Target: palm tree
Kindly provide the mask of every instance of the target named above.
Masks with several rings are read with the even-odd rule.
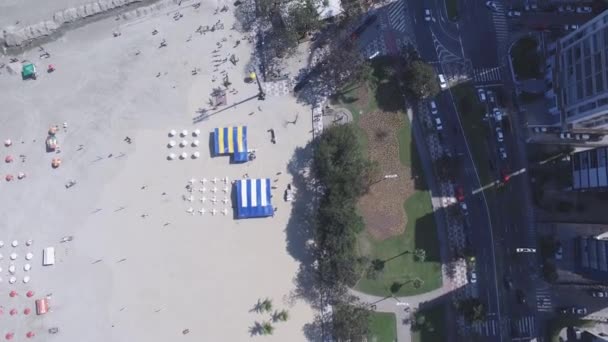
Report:
[[[261,303],[261,307],[263,311],[270,312],[272,311],[272,300],[268,298],[265,298]]]
[[[275,311],[275,313],[273,315],[273,321],[275,322],[280,321],[284,322],[288,320],[289,318],[289,312],[286,310],[283,310],[279,311]]]
[[[261,327],[262,327],[261,331],[262,335],[272,335],[274,330],[274,326],[269,322],[263,322]]]

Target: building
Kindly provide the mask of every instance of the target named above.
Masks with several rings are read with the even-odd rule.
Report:
[[[597,148],[574,153],[571,156],[572,172],[572,189],[584,191],[593,190],[603,191],[608,190],[608,147],[600,147]]]
[[[550,89],[545,95],[551,104],[549,112],[556,116],[556,122],[560,123],[563,130],[585,132],[597,132],[608,131],[608,11],[605,11],[593,19],[549,46],[545,78],[549,85]]]

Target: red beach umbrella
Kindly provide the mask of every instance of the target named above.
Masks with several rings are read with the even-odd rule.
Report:
[[[25,308],[23,312],[25,316],[26,315],[29,315],[31,313],[31,309],[29,308]]]
[[[10,340],[14,337],[14,333],[10,332],[5,335],[6,340]]]
[[[13,180],[14,176],[10,174],[8,174],[5,176],[5,180],[8,182]]]
[[[52,168],[57,168],[61,165],[61,161],[62,162],[60,158],[53,158],[51,164]]]
[[[26,295],[28,298],[32,298],[30,297],[34,296],[35,293],[34,292],[30,290],[31,291],[27,291]]]
[[[10,297],[12,298],[18,295],[18,293],[16,291],[12,290],[9,294]]]
[[[7,155],[5,158],[5,162],[7,163],[11,163],[13,161],[13,157],[11,155]]]
[[[35,333],[31,331],[29,331],[26,335],[27,338],[31,338],[35,336]]]
[[[19,312],[17,310],[13,308],[14,309],[11,309],[9,313],[10,313],[11,317],[13,315],[15,315]]]

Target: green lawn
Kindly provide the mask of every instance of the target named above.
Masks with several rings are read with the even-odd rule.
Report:
[[[451,90],[458,108],[459,113],[467,141],[482,184],[483,185],[490,183],[494,179],[490,174],[488,161],[490,153],[487,148],[486,137],[490,133],[488,130],[488,124],[482,120],[485,113],[484,107],[479,102],[474,88],[471,83],[463,83],[452,88]]]
[[[390,287],[395,281],[402,285],[396,294],[400,296],[417,294],[427,292],[441,286],[441,275],[437,233],[430,198],[428,191],[417,191],[408,198],[404,198],[404,207],[408,220],[404,234],[381,241],[377,241],[364,231],[360,235],[358,241],[359,253],[372,259],[391,260],[386,262],[384,270],[374,279],[362,278],[356,286],[358,290],[372,294],[384,296],[390,294]],[[356,124],[360,116],[384,108],[397,108],[404,105],[398,89],[398,83],[387,70],[392,60],[385,58],[377,58],[374,65],[375,87],[365,83],[348,85],[334,100],[334,105],[344,107],[353,113],[353,119]],[[406,117],[404,126],[398,128],[399,138],[399,157],[402,164],[412,168],[412,174],[418,175],[417,183],[423,181],[422,173],[419,169],[420,163],[411,133],[411,125]],[[427,258],[426,262],[414,262],[412,254],[406,254],[417,248],[425,249]],[[365,149],[367,148],[367,138],[364,131],[360,129],[360,141]],[[412,280],[416,278],[422,279],[423,283],[419,288],[414,288]],[[376,94],[375,89],[378,89],[383,95]]]
[[[453,21],[456,21],[458,18],[458,0],[445,0],[446,2],[446,7],[448,18]]]
[[[391,313],[372,312],[371,318],[369,326],[370,331],[368,335],[368,341],[373,342],[393,342],[397,341],[396,330],[396,318],[395,314]]]
[[[414,329],[412,333],[412,342],[434,342],[445,341],[447,340],[446,333],[443,328],[445,324],[445,311],[446,309],[445,304],[441,304],[428,309],[420,310],[418,313],[424,315],[429,326],[418,329]]]

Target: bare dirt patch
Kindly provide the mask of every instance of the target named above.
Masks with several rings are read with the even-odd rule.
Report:
[[[358,206],[368,232],[377,240],[382,240],[403,233],[407,222],[407,218],[403,205],[406,198],[414,192],[414,185],[411,179],[411,169],[401,164],[399,156],[399,148],[398,133],[405,123],[403,114],[396,112],[374,112],[360,116],[359,125],[368,137],[369,158],[378,164],[377,178],[367,194],[360,199]],[[395,179],[384,179],[384,175],[395,175],[399,177]]]

